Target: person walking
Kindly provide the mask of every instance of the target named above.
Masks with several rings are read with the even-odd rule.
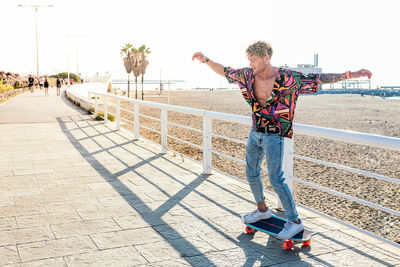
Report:
[[[41,75],[39,78],[39,86],[41,90],[43,89],[44,81],[43,77]]]
[[[61,81],[57,75],[56,85],[57,87],[57,95],[60,95],[61,85]]]
[[[49,86],[49,81],[47,76],[46,76],[44,81],[45,95],[45,96],[49,96],[48,90]]]
[[[299,93],[316,93],[320,84],[333,83],[352,78],[366,77],[371,78],[371,72],[364,69],[354,72],[322,74],[305,74],[285,68],[274,67],[270,61],[274,50],[269,43],[264,41],[258,41],[248,46],[246,53],[251,67],[236,69],[224,66],[213,61],[200,52],[193,53],[193,58],[207,65],[215,72],[220,75],[225,76],[229,83],[234,83],[238,85],[245,100],[252,107],[252,126],[246,146],[246,175],[257,206],[256,210],[242,217],[245,222],[251,223],[272,217],[272,213],[265,203],[264,189],[261,177],[261,164],[265,155],[270,183],[277,194],[281,202],[288,220],[277,238],[288,239],[305,229],[298,215],[294,198],[285,180],[283,169],[284,138],[292,138],[293,132],[293,121],[296,103]]]
[[[31,92],[32,93],[33,93],[34,79],[31,74],[30,76],[29,74],[28,82],[29,86],[28,84],[29,89]]]

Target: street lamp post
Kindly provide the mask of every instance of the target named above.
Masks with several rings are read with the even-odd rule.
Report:
[[[66,35],[67,38],[85,38],[88,36],[85,34],[81,35],[77,34],[74,34],[70,35]],[[77,68],[76,72],[78,72],[75,74],[79,75],[78,62],[78,47],[76,47],[76,70]],[[68,54],[68,85],[70,85],[70,81],[69,72],[70,74],[69,67],[69,52]]]
[[[39,60],[38,43],[38,33],[37,18],[38,8],[41,7],[53,7],[53,5],[17,5],[20,7],[34,7],[35,9],[35,22],[36,40],[36,49],[37,69],[37,76],[39,76]]]

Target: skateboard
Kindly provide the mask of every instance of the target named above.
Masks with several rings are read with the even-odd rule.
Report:
[[[284,225],[287,221],[287,220],[276,216],[272,216],[271,218],[258,221],[254,223],[245,223],[243,217],[241,218],[245,225],[247,225],[245,229],[247,234],[253,234],[256,230],[264,232],[272,236],[277,237],[279,233],[284,227]],[[315,231],[313,231],[307,228],[303,228],[305,229],[293,237],[289,239],[284,241],[283,244],[284,250],[290,250],[294,248],[294,243],[302,243],[303,246],[310,246],[311,242],[311,237],[318,233]]]

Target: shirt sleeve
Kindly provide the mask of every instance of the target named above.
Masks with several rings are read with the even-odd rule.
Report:
[[[225,76],[229,83],[233,83],[237,84],[241,87],[247,87],[247,85],[249,74],[249,68],[236,69],[229,67],[225,67],[224,70]]]
[[[320,78],[320,74],[316,74],[312,73],[307,74],[299,73],[299,93],[302,94],[307,94],[314,93],[318,91],[318,83]]]

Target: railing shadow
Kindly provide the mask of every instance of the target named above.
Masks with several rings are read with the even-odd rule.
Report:
[[[87,161],[126,201],[151,227],[155,230],[183,257],[190,262],[192,257],[202,257],[201,265],[216,266],[207,256],[200,251],[186,238],[171,225],[161,218],[173,208],[178,206],[193,217],[199,220],[208,227],[210,232],[223,237],[242,249],[246,256],[246,263],[242,266],[252,266],[260,261],[263,266],[271,264],[271,255],[268,255],[268,250],[276,247],[275,243],[269,241],[265,246],[257,244],[251,244],[249,238],[242,234],[235,238],[231,237],[224,228],[202,216],[182,201],[190,194],[194,193],[234,216],[241,217],[238,213],[217,202],[206,194],[196,189],[207,181],[208,175],[199,174],[178,164],[159,154],[141,145],[137,142],[133,142],[117,131],[112,129],[105,122],[75,121],[72,117],[57,118],[61,129],[71,143]],[[161,194],[167,197],[166,201],[154,210],[118,178],[127,173],[133,173],[136,179],[141,179],[149,184]],[[140,173],[137,169],[145,165],[152,168],[183,187],[177,192],[171,195],[153,180]],[[185,183],[161,168],[153,161],[161,159],[173,166],[191,173],[196,177],[189,183]],[[115,173],[110,172],[94,155],[106,152],[125,167],[121,170]],[[126,163],[112,152],[114,148],[119,148],[139,159],[139,163],[131,165]],[[146,158],[124,147],[129,144],[134,145],[142,150],[146,150],[150,156]],[[253,202],[228,189],[211,181],[212,185],[217,187],[229,193],[234,197],[251,203]],[[94,152],[89,152],[82,142],[87,140],[94,142],[100,149]],[[107,138],[113,145],[105,147],[95,139],[100,136]],[[75,138],[71,131],[80,131],[87,136],[83,138]],[[125,141],[116,141],[112,139],[111,134],[123,137]],[[293,260],[298,261],[303,260],[298,256],[292,256]],[[371,256],[370,258],[382,264],[384,262]],[[322,260],[318,261],[317,257],[312,258],[323,264],[330,265]],[[98,130],[100,124],[105,133]],[[155,227],[153,221],[158,221]],[[302,254],[308,252],[302,250]],[[360,254],[366,255],[358,250]],[[175,241],[179,239],[179,244]]]

